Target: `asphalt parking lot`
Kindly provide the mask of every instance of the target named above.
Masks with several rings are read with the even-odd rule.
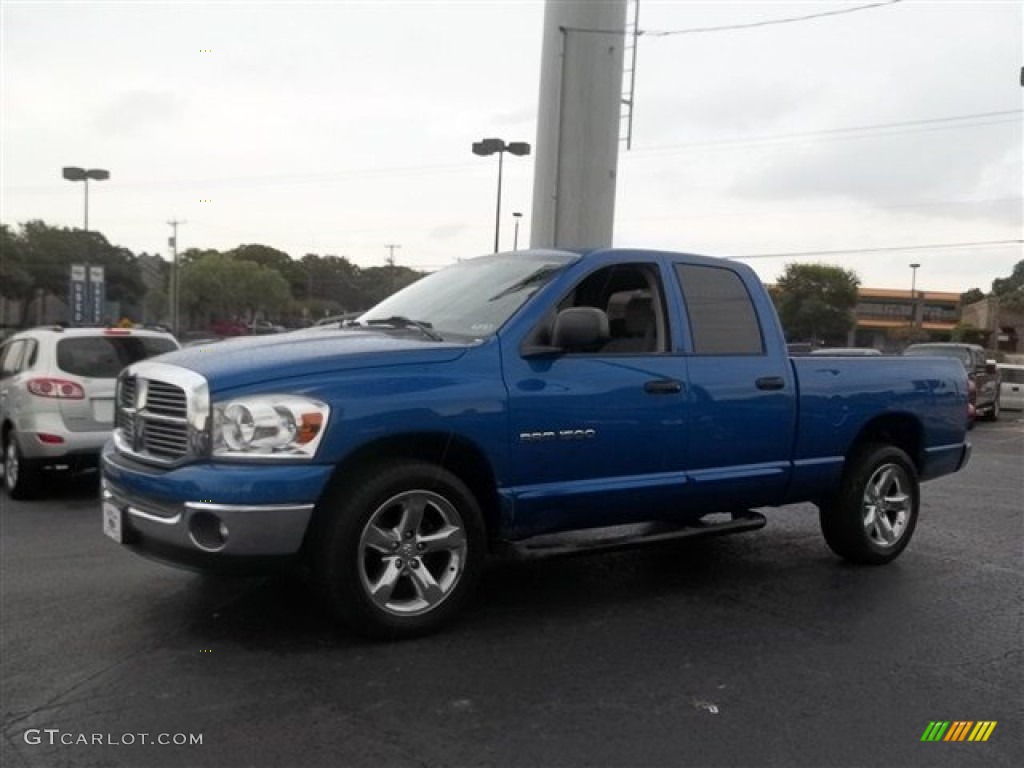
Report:
[[[889,567],[859,568],[843,565],[824,547],[813,506],[768,511],[769,525],[761,532],[598,556],[494,564],[465,618],[444,634],[401,644],[372,644],[330,624],[301,582],[289,579],[219,579],[169,568],[124,552],[102,535],[94,479],[58,482],[48,501],[2,502],[3,766],[1016,766],[1022,763],[1022,605],[1024,601],[1024,413],[1006,413],[1001,421],[974,429],[975,456],[966,471],[925,485],[921,519],[909,550]],[[996,721],[987,742],[921,742],[931,721]]]

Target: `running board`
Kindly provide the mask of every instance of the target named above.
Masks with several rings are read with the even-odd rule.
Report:
[[[546,534],[514,542],[504,542],[500,550],[516,558],[529,559],[564,555],[597,553],[623,550],[653,544],[666,543],[688,538],[733,534],[763,528],[766,523],[765,515],[748,510],[731,514],[723,521],[700,521],[684,526],[667,523],[652,523],[577,531],[554,534]]]

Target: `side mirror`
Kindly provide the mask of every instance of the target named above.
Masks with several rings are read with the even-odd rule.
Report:
[[[986,361],[984,368],[985,373],[991,375],[995,375],[997,372],[997,365],[995,361]]]
[[[595,347],[610,339],[609,321],[606,313],[601,309],[590,307],[573,307],[560,311],[556,318],[552,335],[552,345],[565,351],[579,351]]]

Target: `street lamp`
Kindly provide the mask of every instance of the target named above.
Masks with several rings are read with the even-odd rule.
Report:
[[[85,190],[84,221],[84,231],[88,232],[89,228],[88,185],[89,179],[98,180],[107,180],[111,176],[107,170],[99,169],[91,169],[87,170],[79,167],[64,167],[62,170],[63,178],[72,181],[83,181]]]
[[[912,270],[911,310],[911,327],[916,327],[917,315],[916,279],[916,271],[921,266],[920,263],[912,263],[908,265]]]
[[[88,235],[89,229],[89,217],[88,192],[90,179],[98,181],[110,179],[109,171],[102,169],[85,169],[78,167],[63,167],[62,175],[65,180],[84,182],[84,228],[86,248],[84,272],[79,273],[80,266],[72,265],[71,281],[69,285],[69,301],[72,311],[72,322],[77,323],[82,321],[86,312],[92,315],[91,322],[100,322],[105,295],[104,288],[104,276],[102,267],[92,268],[90,264],[91,256],[91,241]]]
[[[480,156],[487,156],[497,153],[499,157],[495,233],[494,250],[496,254],[499,249],[501,202],[503,158],[504,153],[508,152],[514,155],[523,156],[529,155],[531,147],[529,143],[523,142],[516,142],[506,143],[503,139],[489,138],[473,143],[472,148],[473,153]]]
[[[514,242],[513,251],[518,250],[518,239],[520,220],[523,214],[520,212],[513,212],[514,222]]]

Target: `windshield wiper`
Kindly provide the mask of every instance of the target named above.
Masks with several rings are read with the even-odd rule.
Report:
[[[415,320],[402,316],[392,316],[387,318],[373,319],[362,321],[364,325],[369,326],[375,325],[390,326],[397,328],[414,328],[418,330],[425,336],[435,341],[444,341],[444,337],[432,330],[432,326],[429,322]]]

